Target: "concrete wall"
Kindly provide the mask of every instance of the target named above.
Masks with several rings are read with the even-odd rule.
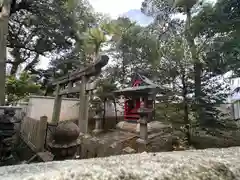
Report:
[[[35,119],[40,119],[41,116],[47,116],[48,118],[48,122],[50,122],[52,117],[54,102],[54,97],[38,96],[30,96],[28,104],[26,110],[28,118],[29,117]],[[62,101],[60,117],[60,121],[70,120],[74,120],[78,119],[79,113],[79,101],[78,99],[68,98],[63,98]],[[115,112],[114,103],[110,101],[106,103],[106,116],[109,117],[113,117],[115,116]],[[118,116],[122,116],[123,112],[123,106],[119,104],[117,104],[117,114]],[[89,112],[89,116],[90,118],[93,116],[93,112]],[[26,106],[25,103],[24,106]]]
[[[41,116],[47,116],[48,118],[48,122],[50,122],[52,118],[53,109],[54,105],[54,97],[35,96],[31,96],[29,100],[29,101],[27,109],[27,116],[34,119],[40,119]],[[76,99],[63,98],[62,103],[60,117],[60,121],[67,120],[77,119],[79,114],[79,105],[78,107],[79,101],[80,100]]]

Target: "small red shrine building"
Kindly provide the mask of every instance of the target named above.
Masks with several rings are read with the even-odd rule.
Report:
[[[138,121],[140,117],[137,112],[141,105],[142,103],[144,107],[154,109],[155,107],[155,98],[157,93],[160,89],[159,86],[154,83],[145,76],[141,75],[138,73],[136,73],[132,80],[131,87],[116,91],[113,92],[115,96],[124,96],[125,100],[124,105],[124,119],[125,121],[136,122]],[[149,118],[153,119],[155,118],[155,113],[154,113],[152,117]]]

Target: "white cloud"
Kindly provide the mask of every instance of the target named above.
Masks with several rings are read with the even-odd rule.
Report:
[[[143,0],[89,0],[89,1],[92,5],[95,10],[95,11],[103,13],[108,14],[113,18],[117,18],[119,16],[132,9],[140,9],[141,7],[141,2],[142,4]]]

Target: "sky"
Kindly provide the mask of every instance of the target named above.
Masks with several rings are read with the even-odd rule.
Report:
[[[143,25],[148,25],[152,20],[152,18],[146,16],[140,11],[143,0],[89,0],[90,4],[92,5],[95,10],[95,11],[107,14],[112,18],[117,18],[120,16],[126,16],[130,18],[131,20],[135,21],[139,24]]]
[[[141,5],[141,4],[143,0],[89,0],[89,1],[95,10],[95,11],[108,14],[113,18],[117,18],[117,17],[122,15],[128,12],[128,11],[136,9],[140,11]]]

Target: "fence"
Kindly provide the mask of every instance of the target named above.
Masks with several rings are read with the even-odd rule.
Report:
[[[34,118],[25,117],[21,125],[20,135],[23,141],[35,152],[40,152],[44,150],[45,141],[46,137],[47,122],[47,118],[48,117],[44,116],[39,119],[41,120],[32,119]]]

